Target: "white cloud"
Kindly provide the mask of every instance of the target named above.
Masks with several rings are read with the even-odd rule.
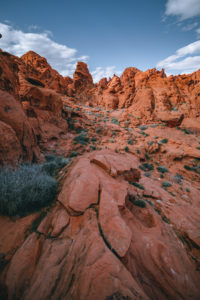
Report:
[[[52,32],[46,31],[39,33],[26,33],[20,30],[16,29],[12,26],[7,24],[0,23],[0,32],[3,36],[0,42],[0,48],[13,54],[17,56],[20,56],[31,50],[46,58],[50,65],[60,73],[64,76],[71,76],[76,66],[77,61],[87,61],[89,56],[84,56],[78,57],[77,50],[55,42],[51,38]]]
[[[199,69],[200,67],[200,40],[197,41],[192,43],[188,45],[177,50],[175,54],[170,56],[163,60],[157,63],[157,68],[165,68],[167,73],[169,74],[190,73],[195,71]]]
[[[191,23],[184,26],[182,28],[183,31],[190,31],[196,27],[198,26],[198,22],[193,22],[195,23]]]
[[[200,15],[200,0],[168,0],[166,4],[166,6],[165,15],[170,16],[176,16],[180,18],[181,20],[185,20],[191,18],[196,17]]]
[[[91,73],[93,77],[93,81],[96,83],[100,81],[99,80],[106,77],[108,80],[110,76],[111,78],[114,74],[116,75],[120,75],[121,73],[121,71],[116,70],[116,67],[114,66],[109,66],[105,68],[99,67],[98,67]]]
[[[199,28],[197,29],[196,30],[197,36],[200,37],[200,28]]]

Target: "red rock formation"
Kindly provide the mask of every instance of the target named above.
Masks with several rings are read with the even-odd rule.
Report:
[[[31,80],[39,80],[46,87],[55,90],[55,91],[64,94],[68,93],[67,92],[67,87],[70,82],[70,81],[69,77],[65,78],[59,74],[56,70],[52,69],[45,58],[32,51],[29,51],[20,58],[25,62],[25,63],[28,70],[28,74],[30,77],[27,78],[30,83]],[[31,77],[32,74],[33,78]]]
[[[144,194],[149,195],[153,189],[152,200],[156,206],[158,197],[168,211],[173,226],[163,222],[161,217],[150,204],[146,203],[146,208],[135,206],[134,201],[138,198],[136,188],[120,176],[132,169],[137,170],[139,163],[137,158],[129,154],[120,154],[110,151],[100,151],[91,154],[87,154],[77,160],[64,175],[64,183],[58,200],[36,228],[34,233],[30,231],[31,225],[35,218],[35,214],[15,222],[15,235],[17,231],[19,239],[10,238],[13,228],[13,221],[5,217],[0,217],[0,232],[4,242],[0,244],[0,253],[2,253],[1,292],[10,299],[16,298],[25,299],[83,299],[122,299],[198,299],[200,295],[199,286],[200,277],[194,266],[194,262],[187,253],[175,232],[182,226],[182,231],[190,233],[190,237],[195,243],[199,243],[197,235],[199,220],[194,227],[192,219],[198,216],[196,196],[191,198],[193,208],[190,221],[187,216],[190,204],[182,206],[176,200],[170,201],[170,195],[155,182],[142,176],[139,182],[145,186]],[[186,218],[187,222],[181,225],[182,218]]]
[[[1,135],[0,148],[0,163],[10,163],[16,160],[20,161],[27,160],[31,161],[37,159],[39,154],[39,147],[38,149],[36,138],[33,132],[33,129],[29,122],[27,117],[23,110],[23,109],[19,102],[12,96],[6,92],[0,91],[0,110],[1,130],[2,134],[4,130],[8,133],[7,134],[4,139],[4,135],[5,134]]]
[[[1,66],[0,71],[0,110],[1,132],[5,129],[7,133],[6,140],[1,136],[1,142],[0,161],[10,163],[17,161],[28,160],[30,161],[39,159],[39,144],[43,145],[54,139],[58,139],[62,135],[67,132],[67,122],[62,117],[62,113],[63,103],[61,94],[56,93],[55,90],[43,88],[51,82],[56,82],[55,77],[58,74],[67,84],[70,82],[69,77],[65,79],[49,67],[50,75],[47,81],[43,81],[42,74],[42,70],[47,70],[48,66],[46,60],[31,52],[30,55],[25,55],[24,59],[26,63],[21,59],[7,53],[0,51],[0,58]],[[38,66],[38,70],[33,68]]]

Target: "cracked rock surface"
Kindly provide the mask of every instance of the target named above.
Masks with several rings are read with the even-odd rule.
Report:
[[[199,299],[200,295],[199,286],[200,278],[197,266],[178,237],[177,228],[187,233],[198,251],[198,223],[180,222],[180,218],[176,218],[173,209],[175,202],[170,203],[172,197],[149,178],[143,179],[138,168],[139,162],[137,157],[128,153],[119,154],[109,150],[103,150],[85,154],[75,159],[65,172],[62,186],[58,199],[49,209],[41,213],[36,213],[20,219],[12,220],[7,217],[0,217],[0,232],[2,243],[0,243],[0,299],[41,300],[48,299],[97,300],[122,299]],[[148,195],[155,204],[159,197],[165,210],[169,213],[171,224],[166,223],[150,203],[146,201],[146,207],[141,207],[134,205],[134,201],[138,199],[138,188],[131,184],[131,181],[144,184],[143,196]],[[187,217],[187,207],[181,206],[177,211],[176,216],[182,216],[182,220]],[[192,213],[194,218],[199,219],[195,209]]]

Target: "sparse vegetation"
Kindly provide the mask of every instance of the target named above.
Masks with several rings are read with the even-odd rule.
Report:
[[[55,197],[57,192],[57,183],[55,179],[47,174],[44,170],[42,165],[28,165],[21,165],[16,168],[7,167],[3,168],[0,168],[0,213],[6,215],[12,216],[17,215],[22,216],[28,213],[36,211],[47,205],[51,203]]]
[[[130,184],[131,184],[138,188],[142,190],[144,190],[144,186],[136,182],[130,182]]]
[[[129,152],[129,147],[127,145],[124,149],[125,152]]]
[[[154,168],[153,164],[145,163],[144,163],[140,165],[139,168],[144,171],[150,171],[154,170]]]
[[[74,139],[74,144],[76,144],[87,145],[89,142],[89,138],[87,137],[87,133],[84,131],[83,131],[79,134],[81,135],[76,136]]]
[[[168,171],[168,169],[164,166],[158,166],[157,168],[158,172],[163,173],[169,172]]]
[[[165,180],[162,184],[162,187],[167,188],[172,186],[172,184],[170,182],[166,181]]]

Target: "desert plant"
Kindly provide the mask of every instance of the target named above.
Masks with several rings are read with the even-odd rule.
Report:
[[[139,168],[144,171],[149,171],[154,170],[154,168],[153,164],[145,163],[144,163],[140,165]]]
[[[144,190],[144,186],[136,182],[130,182],[130,184],[131,184],[138,188],[142,190]]]
[[[87,137],[87,133],[84,131],[83,131],[79,134],[81,135],[76,136],[74,139],[74,144],[76,144],[87,145],[89,142],[89,138]]]
[[[0,169],[0,213],[2,214],[11,216],[18,215],[22,216],[28,213],[36,211],[47,205],[49,205],[55,197],[57,192],[57,183],[55,179],[49,175],[43,170],[41,165],[21,165],[16,168],[5,167]]]
[[[157,169],[160,173],[164,173],[168,172],[168,169],[164,166],[158,166]]]
[[[115,124],[120,125],[119,121],[115,118],[112,118],[111,123]]]
[[[129,150],[128,146],[127,146],[124,148],[125,152],[128,152]]]
[[[143,131],[144,130],[145,130],[149,127],[145,125],[142,126],[139,126],[138,128]]]
[[[133,145],[133,140],[131,139],[129,139],[128,142],[129,145]]]
[[[166,181],[165,180],[162,184],[162,187],[167,188],[167,187],[171,187],[172,185],[170,182]]]
[[[57,156],[57,157],[53,155],[48,155],[44,158],[46,158],[46,162],[41,165],[41,167],[42,171],[46,172],[48,175],[52,176],[56,176],[56,175],[58,171],[69,163],[69,159],[64,158],[61,156]]]

